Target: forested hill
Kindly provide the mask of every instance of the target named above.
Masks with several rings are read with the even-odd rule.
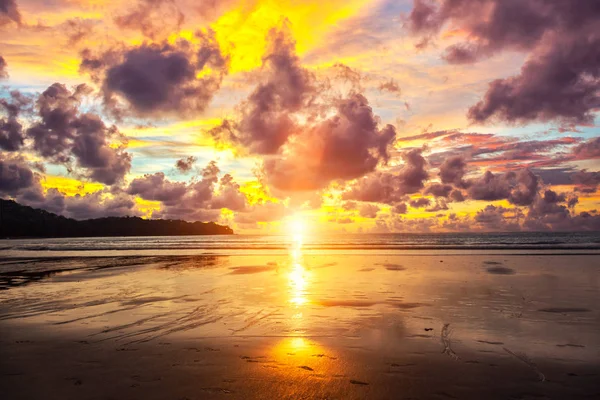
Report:
[[[148,220],[137,217],[109,217],[96,219],[82,220],[81,221],[63,217],[43,210],[21,205],[11,200],[0,199],[0,238],[31,237],[96,237],[119,236],[171,236],[194,235],[212,235],[233,234],[233,230],[229,227],[210,222],[188,222],[180,220]]]

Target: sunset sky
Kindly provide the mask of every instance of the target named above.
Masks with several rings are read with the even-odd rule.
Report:
[[[288,0],[146,0],[128,3],[111,0],[0,0],[0,196],[76,219],[132,215],[155,218],[214,221],[231,226],[238,233],[281,233],[300,220],[308,232],[384,232],[600,230],[600,134],[597,115],[600,109],[600,2],[596,0],[407,0],[385,1],[347,0],[312,1]]]

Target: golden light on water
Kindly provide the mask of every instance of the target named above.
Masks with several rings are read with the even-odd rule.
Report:
[[[291,297],[290,302],[298,306],[302,305],[307,303],[306,292],[307,287],[309,282],[309,272],[299,263],[294,263],[289,274],[289,281],[290,291]]]
[[[304,221],[301,216],[296,215],[290,218],[287,222],[287,230],[292,242],[293,248],[301,248],[303,244],[304,238],[306,231],[306,225]]]
[[[300,306],[307,303],[306,290],[308,285],[309,273],[303,264],[302,249],[306,227],[305,221],[300,215],[295,215],[287,221],[288,234],[291,241],[290,251],[291,261],[289,276],[290,298],[290,303],[296,306]]]

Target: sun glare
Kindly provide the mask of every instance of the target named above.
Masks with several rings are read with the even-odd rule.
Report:
[[[287,225],[287,233],[291,238],[292,242],[295,247],[302,247],[303,242],[306,232],[306,228],[305,221],[299,216],[294,216],[288,220]]]

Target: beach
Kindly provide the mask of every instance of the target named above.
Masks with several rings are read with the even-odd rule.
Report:
[[[88,253],[69,250],[37,253],[38,257],[12,253],[0,263],[0,393],[6,399],[209,399],[213,398],[266,399],[483,399],[599,398],[600,394],[600,309],[600,272],[596,250],[533,251],[516,249],[448,250],[364,250],[353,252],[326,250],[308,251],[292,243],[286,250],[218,251],[178,256],[161,250],[146,256],[139,250]]]

